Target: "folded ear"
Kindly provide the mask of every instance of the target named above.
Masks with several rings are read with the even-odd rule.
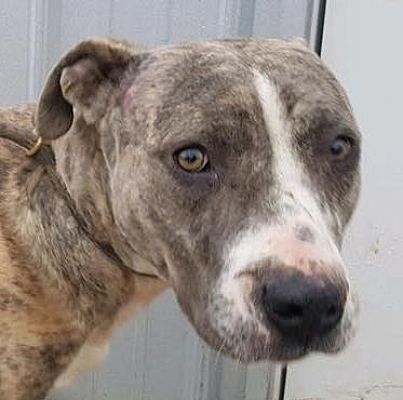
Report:
[[[59,137],[66,133],[72,125],[73,119],[73,107],[88,109],[97,102],[100,87],[106,82],[116,83],[129,63],[135,59],[135,54],[141,51],[141,48],[126,42],[109,39],[92,39],[80,43],[63,57],[50,73],[39,100],[36,118],[36,128],[39,135],[46,141],[50,141]]]

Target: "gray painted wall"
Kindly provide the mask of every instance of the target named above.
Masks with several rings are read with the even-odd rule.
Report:
[[[96,35],[110,35],[135,40],[147,45],[156,45],[175,42],[208,38],[251,36],[260,37],[286,37],[303,36],[309,39],[313,34],[311,29],[317,7],[316,0],[17,0],[0,0],[0,105],[9,105],[34,100],[39,93],[47,73],[63,52],[83,38]],[[212,352],[203,345],[180,313],[171,294],[166,294],[153,305],[150,310],[141,313],[120,332],[113,342],[109,358],[99,370],[82,378],[74,387],[63,393],[54,395],[53,400],[92,400],[96,399],[131,400],[261,400],[274,398],[275,370],[268,365],[248,367],[241,366]]]

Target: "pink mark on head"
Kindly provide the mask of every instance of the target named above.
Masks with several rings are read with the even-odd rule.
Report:
[[[133,106],[135,104],[135,100],[137,96],[137,93],[136,88],[134,84],[132,84],[125,90],[123,98],[123,110],[125,113],[129,111]]]

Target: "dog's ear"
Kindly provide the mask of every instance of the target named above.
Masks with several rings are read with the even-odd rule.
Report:
[[[51,72],[40,97],[36,117],[36,126],[38,134],[46,141],[51,141],[65,134],[71,126],[73,121],[73,107],[78,110],[89,119],[96,117],[90,114],[99,114],[106,105],[107,93],[100,94],[100,87],[108,88],[119,82],[123,72],[134,59],[140,48],[126,42],[109,39],[92,39],[80,43],[63,57]]]

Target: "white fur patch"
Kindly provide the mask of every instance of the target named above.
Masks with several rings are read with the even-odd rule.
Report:
[[[311,183],[297,149],[293,144],[293,136],[292,125],[287,119],[284,106],[282,103],[275,85],[263,74],[255,73],[255,84],[262,108],[267,132],[269,136],[272,149],[272,168],[274,179],[274,189],[278,196],[276,203],[280,208],[280,216],[284,225],[293,228],[298,224],[306,225],[311,228],[317,239],[328,244],[323,250],[337,255],[340,261],[339,252],[329,230],[330,221],[327,213],[320,208],[320,201]],[[291,208],[292,212],[286,211]]]
[[[255,73],[255,84],[262,108],[267,132],[270,137],[270,141],[272,149],[272,169],[275,181],[275,189],[279,194],[278,205],[284,205],[289,204],[292,198],[297,204],[294,205],[305,209],[305,213],[310,215],[317,227],[324,231],[328,230],[324,222],[323,214],[320,210],[316,197],[312,191],[308,188],[309,180],[304,171],[304,165],[300,160],[295,147],[292,142],[292,127],[286,116],[285,111],[277,90],[273,83],[266,77],[259,73]],[[287,218],[287,214],[282,216]]]
[[[239,233],[234,242],[229,244],[224,255],[226,266],[220,281],[220,292],[235,305],[242,318],[248,318],[248,308],[245,303],[249,294],[247,286],[239,279],[238,274],[255,266],[257,262],[276,258],[289,265],[302,259],[306,256],[306,261],[311,256],[313,260],[330,265],[343,265],[338,249],[329,230],[330,220],[327,214],[321,209],[319,201],[312,188],[304,166],[298,155],[297,150],[293,145],[292,137],[293,133],[291,123],[287,120],[284,108],[274,83],[267,77],[256,71],[255,76],[255,85],[262,108],[267,132],[269,136],[272,149],[272,171],[274,179],[272,190],[276,197],[274,198],[278,220],[274,224],[267,221],[251,221],[249,229]],[[314,235],[315,244],[304,243],[294,236],[296,227],[301,225],[308,227]]]

